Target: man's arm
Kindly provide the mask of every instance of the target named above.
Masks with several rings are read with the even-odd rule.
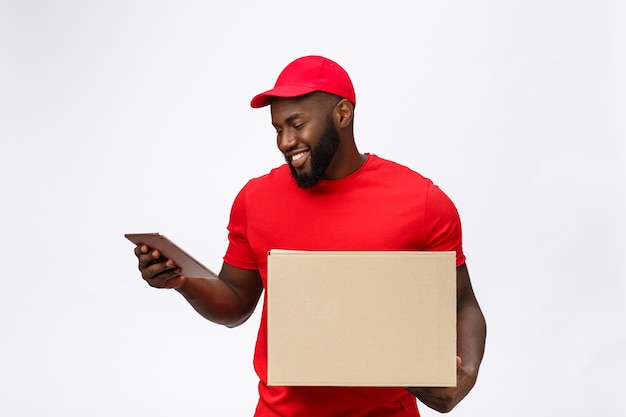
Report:
[[[162,257],[159,251],[151,249],[145,245],[140,245],[135,248],[135,253],[139,260],[139,268],[145,281],[151,286],[159,288],[173,288],[183,295],[196,311],[208,320],[230,327],[234,327],[246,321],[255,309],[263,289],[262,280],[257,270],[246,270],[224,263],[218,277],[212,278],[192,278],[179,275],[180,271],[172,261]]]
[[[484,317],[474,294],[467,267],[465,263],[457,268],[457,386],[441,388],[408,388],[422,403],[438,411],[445,413],[450,411],[466,396],[475,384],[484,352],[486,333],[486,325]]]

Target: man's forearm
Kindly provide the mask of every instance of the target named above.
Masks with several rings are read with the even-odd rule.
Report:
[[[473,375],[475,380],[484,354],[486,335],[486,323],[480,307],[476,304],[463,307],[457,312],[457,355],[462,359],[462,365],[470,375]]]
[[[235,291],[223,281],[218,278],[187,278],[182,286],[176,289],[191,305],[198,313],[208,320],[220,324],[230,327],[234,327],[242,323],[248,318]]]

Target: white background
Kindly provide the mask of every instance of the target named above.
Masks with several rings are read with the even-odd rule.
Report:
[[[475,288],[489,324],[487,351],[477,386],[451,416],[595,415],[614,416],[624,414],[621,398],[626,391],[624,273],[626,193],[626,15],[623,1],[391,1],[387,2],[199,1],[5,1],[0,1],[0,271],[0,414],[4,416],[167,416],[251,416],[256,403],[256,381],[251,362],[259,315],[233,331],[202,320],[176,292],[151,289],[140,278],[131,244],[122,237],[125,232],[162,231],[216,270],[226,247],[226,223],[233,198],[246,181],[284,162],[276,149],[268,109],[250,109],[251,96],[272,86],[281,68],[300,55],[323,54],[339,62],[351,75],[357,91],[356,136],[360,149],[407,165],[438,183],[457,204],[464,225],[465,249]],[[422,406],[425,417],[437,414]]]

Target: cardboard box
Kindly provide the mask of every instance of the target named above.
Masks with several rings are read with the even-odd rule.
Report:
[[[456,273],[454,252],[317,252],[272,250],[268,255],[267,319],[268,323],[268,385],[305,386],[390,386],[397,387],[420,386],[456,386]]]

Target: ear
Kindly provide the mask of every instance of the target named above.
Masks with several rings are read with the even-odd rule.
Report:
[[[350,101],[346,99],[342,99],[335,107],[333,112],[333,116],[335,124],[338,129],[343,129],[352,125],[353,118],[354,112],[354,106]]]

